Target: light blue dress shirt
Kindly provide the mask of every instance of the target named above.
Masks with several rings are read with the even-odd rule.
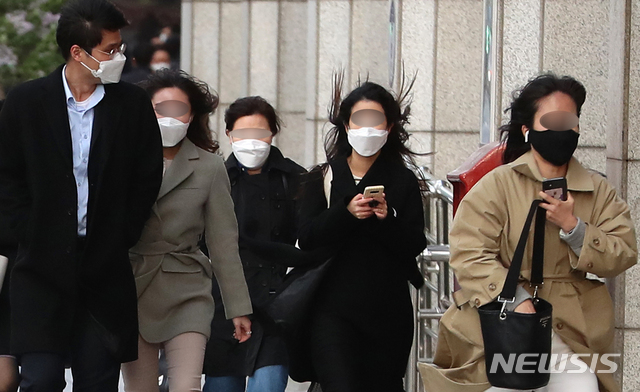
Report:
[[[78,201],[77,208],[78,236],[86,236],[87,222],[87,210],[89,195],[88,167],[94,116],[94,107],[103,99],[105,92],[103,85],[97,85],[96,89],[88,99],[82,102],[77,102],[73,96],[69,87],[65,74],[66,66],[62,69],[62,77],[66,98],[66,102],[71,133],[72,144],[73,170],[77,188],[77,195]]]

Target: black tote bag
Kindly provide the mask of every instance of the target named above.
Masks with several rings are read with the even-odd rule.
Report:
[[[552,334],[552,306],[549,302],[537,297],[537,289],[543,282],[544,232],[546,217],[546,210],[539,206],[541,201],[536,199],[531,206],[511,263],[503,289],[497,300],[478,308],[485,350],[486,370],[488,379],[491,385],[496,387],[520,390],[530,390],[547,386],[550,377],[549,368]],[[532,314],[518,313],[506,310],[506,304],[514,300],[525,248],[530,228],[534,215],[536,215],[531,280],[531,284],[536,286],[533,301],[536,313]]]

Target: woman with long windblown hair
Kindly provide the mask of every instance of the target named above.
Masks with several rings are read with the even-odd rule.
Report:
[[[415,258],[426,246],[421,190],[418,179],[408,167],[412,165],[414,153],[405,145],[409,136],[404,127],[408,121],[409,107],[402,108],[408,92],[399,94],[400,100],[380,85],[365,81],[341,100],[341,78],[337,76],[330,116],[333,127],[326,138],[327,163],[311,172],[303,190],[299,244],[302,250],[325,248],[333,257],[330,267],[318,290],[309,323],[309,352],[313,371],[324,392],[381,391],[390,392],[403,391],[403,379],[413,338],[412,304],[409,293],[408,280],[420,287],[424,282],[417,269]],[[367,187],[380,190],[375,196],[369,197]]]

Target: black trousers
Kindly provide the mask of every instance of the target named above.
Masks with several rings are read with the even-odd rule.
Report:
[[[120,363],[113,356],[102,342],[100,330],[87,310],[81,307],[77,312],[73,327],[71,347],[69,349],[70,359],[61,354],[47,353],[29,353],[21,355],[21,379],[20,388],[21,392],[62,392],[66,385],[64,377],[65,366],[70,360],[73,379],[73,392],[117,392],[118,388],[120,369]],[[78,243],[78,259],[81,260],[84,252],[84,240],[80,239]]]

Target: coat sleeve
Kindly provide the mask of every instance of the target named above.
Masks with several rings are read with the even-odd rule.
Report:
[[[211,183],[208,199],[205,208],[205,230],[206,242],[214,273],[219,286],[226,314],[227,319],[252,314],[251,302],[238,249],[238,227],[233,204],[229,179],[221,159],[216,156],[215,169]]]
[[[3,221],[3,231],[0,235],[4,237],[12,234],[22,241],[26,238],[31,206],[31,198],[27,181],[28,176],[21,134],[21,128],[17,116],[20,111],[19,95],[10,94],[4,104],[3,109],[0,113],[0,217]],[[1,238],[0,242],[8,244],[14,241],[9,238]]]
[[[507,205],[495,170],[481,179],[462,200],[455,216],[450,235],[450,245],[451,253],[450,264],[461,287],[464,300],[469,301],[472,306],[478,307],[494,301],[502,290],[508,270],[499,259],[500,243],[501,234],[507,220]]]
[[[594,181],[597,185],[595,192],[595,206],[590,220],[586,222],[586,231],[582,248],[579,258],[573,252],[569,252],[571,265],[579,270],[592,273],[602,277],[614,277],[637,263],[637,247],[635,231],[628,205],[618,196],[616,192],[606,180],[600,178],[600,181]]]
[[[163,164],[162,159],[162,143],[158,125],[150,100],[144,95],[140,96],[141,108],[138,137],[134,144],[137,146],[135,163],[129,181],[129,204],[127,210],[129,225],[127,229],[127,247],[133,247],[139,239],[145,224],[150,215],[151,209],[157,198],[162,181]]]
[[[312,250],[329,246],[334,248],[345,242],[351,235],[360,223],[348,210],[345,202],[338,202],[328,208],[324,192],[322,172],[318,170],[308,174],[309,180],[303,183],[298,229],[299,245],[302,250]]]

